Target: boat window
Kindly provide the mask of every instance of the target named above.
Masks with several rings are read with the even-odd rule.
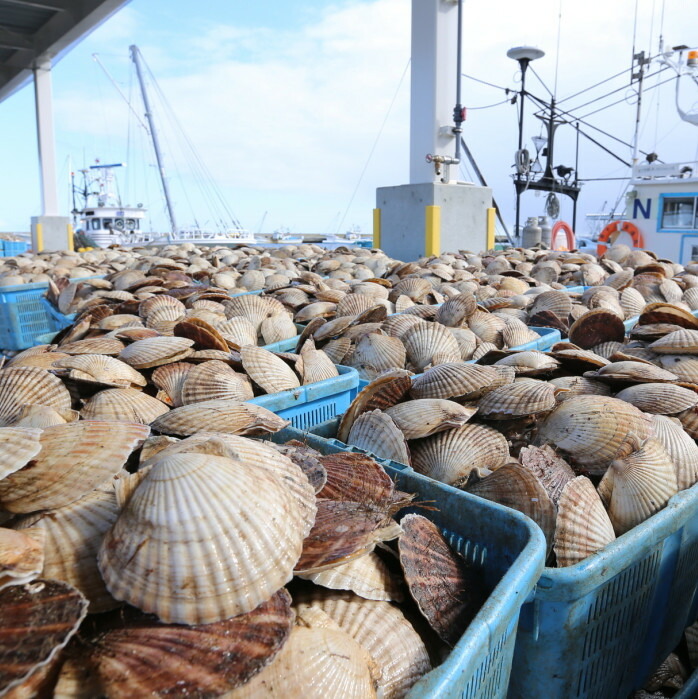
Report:
[[[92,229],[94,230],[98,230],[100,227],[100,219],[96,218],[94,219],[92,219]]]
[[[103,218],[103,228],[108,229],[106,230],[111,230],[113,226],[113,221],[114,220],[105,218],[104,220]]]
[[[133,230],[135,227],[135,220],[132,218],[127,218],[125,222],[126,228],[129,230]]]
[[[665,197],[663,200],[663,213],[661,225],[662,228],[681,228],[692,229],[696,227],[696,197]]]

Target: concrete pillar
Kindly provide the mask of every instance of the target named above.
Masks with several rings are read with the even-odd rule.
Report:
[[[51,77],[51,66],[50,61],[34,67],[35,109],[36,117],[42,203],[42,214],[46,216],[59,215],[58,192],[56,170],[55,143],[53,119]]]
[[[453,125],[453,108],[456,102],[457,4],[456,0],[412,0],[411,68],[410,147],[410,184],[439,182],[440,178],[436,176],[434,166],[425,161],[426,154],[454,156],[454,137],[450,130]]]

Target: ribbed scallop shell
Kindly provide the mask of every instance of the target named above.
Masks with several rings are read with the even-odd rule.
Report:
[[[230,434],[247,435],[263,434],[267,432],[275,432],[287,426],[290,422],[279,417],[267,409],[252,403],[236,402],[229,400],[210,400],[176,408],[161,416],[152,423],[152,428],[161,433],[186,436],[201,432],[222,432]]]
[[[99,553],[99,567],[107,587],[114,597],[125,601],[168,622],[194,624],[215,622],[250,611],[266,600],[292,578],[294,566],[302,550],[304,515],[294,498],[275,477],[235,459],[207,454],[177,453],[160,457],[131,495],[113,528],[104,538]]]
[[[406,295],[416,303],[423,302],[424,297],[432,292],[432,287],[430,283],[423,279],[415,277],[411,277],[402,280],[396,284],[390,294],[391,300],[396,299],[401,295]]]
[[[691,355],[659,355],[657,360],[664,369],[669,371],[681,381],[698,384],[698,357]]]
[[[689,354],[693,355],[698,354],[698,330],[686,329],[681,329],[667,334],[649,345],[649,349],[658,354]]]
[[[169,411],[169,407],[159,400],[135,389],[129,388],[115,388],[101,391],[87,401],[81,411],[81,415],[84,420],[96,420],[148,424],[161,415]]]
[[[344,360],[352,346],[352,341],[348,338],[336,338],[324,345],[322,349],[334,364],[344,364]]]
[[[505,326],[505,321],[501,318],[491,313],[487,313],[477,310],[468,319],[468,328],[477,335],[483,343],[489,343],[494,345],[498,348],[502,346],[502,332]]]
[[[460,351],[457,341],[445,326],[437,323],[425,323],[416,325],[405,332],[402,338],[409,362],[413,365],[416,371],[421,372],[425,367],[433,362],[434,355],[438,355],[441,364],[460,361]]]
[[[180,321],[185,318],[185,309],[183,305],[181,307],[172,305],[162,305],[152,309],[148,314],[146,318],[146,328],[155,329],[161,331],[167,328],[171,328]]]
[[[303,385],[311,384],[338,376],[338,371],[331,359],[323,350],[309,349],[304,348],[301,353],[302,365],[300,371]]]
[[[186,309],[183,303],[174,297],[164,294],[158,294],[142,301],[139,306],[139,314],[141,317],[148,318],[150,314],[163,307],[170,307],[176,309],[184,316]]]
[[[460,349],[461,355],[461,359],[466,361],[471,359],[477,347],[479,340],[477,336],[470,330],[466,328],[450,328],[450,331],[456,340]]]
[[[18,363],[23,359],[33,356],[41,355],[49,353],[56,349],[56,345],[52,344],[42,344],[31,347],[18,353],[13,357],[7,361],[6,366],[10,367]]]
[[[265,344],[270,344],[294,337],[298,334],[296,327],[291,317],[285,313],[280,313],[264,320],[260,327],[260,333]]]
[[[389,459],[406,465],[410,465],[410,453],[404,436],[393,420],[387,414],[377,410],[362,413],[352,425],[347,438],[347,443],[369,452],[380,458]]]
[[[271,317],[279,313],[285,313],[285,308],[279,301],[271,297],[254,295],[245,295],[232,298],[223,302],[227,318],[232,318],[238,316],[243,316],[252,322],[258,331],[264,319]]]
[[[556,402],[555,395],[556,387],[546,382],[538,381],[526,381],[506,385],[495,389],[486,394],[478,403],[478,415],[486,419],[495,420],[504,420],[547,412],[555,408]]]
[[[116,387],[128,387],[132,385],[144,386],[148,383],[144,376],[127,364],[115,358],[104,355],[83,355],[74,356],[54,362],[53,367],[60,369],[70,369],[69,378],[79,380],[84,380]]]
[[[355,316],[363,312],[376,305],[376,300],[371,296],[354,293],[345,295],[338,303],[336,309],[336,317],[349,316]]]
[[[263,348],[251,346],[246,346],[241,349],[241,359],[244,368],[249,377],[267,393],[271,394],[299,387],[300,382],[297,376],[289,366],[281,359]]]
[[[512,367],[518,376],[535,376],[541,374],[548,374],[552,372],[560,366],[560,362],[548,354],[535,350],[526,350],[513,353],[497,361],[494,366],[508,366]]]
[[[130,454],[149,435],[149,428],[139,424],[108,422],[79,421],[44,429],[40,438],[42,449],[31,463],[31,468],[20,470],[0,481],[0,506],[7,511],[18,513],[26,513],[63,507],[79,499],[108,480],[121,469]]]
[[[376,333],[370,333],[362,337],[357,343],[352,358],[352,366],[358,369],[362,379],[372,380],[387,370],[404,368],[406,360],[406,350],[400,339]]]
[[[0,370],[0,426],[11,425],[19,416],[24,406],[37,404],[53,408],[60,413],[66,412],[71,409],[71,399],[70,394],[60,379],[42,369],[31,367],[18,367]]]
[[[13,423],[13,427],[20,427],[44,429],[44,428],[78,420],[80,416],[79,412],[72,410],[59,412],[52,408],[36,404],[22,406],[17,418]]]
[[[398,542],[399,558],[410,592],[422,614],[443,641],[452,647],[457,643],[487,598],[482,574],[466,562],[464,558],[452,550],[437,525],[421,515],[409,514],[401,519],[403,534]]]
[[[24,531],[27,527],[44,532],[46,540],[46,554],[41,575],[46,578],[60,580],[70,584],[82,592],[90,603],[90,613],[96,613],[115,608],[118,604],[107,591],[97,567],[97,554],[103,537],[117,519],[119,511],[113,486],[111,482],[89,493],[79,500],[59,509],[20,518],[13,526]]]
[[[333,592],[320,594],[319,590],[312,598],[304,598],[296,605],[300,615],[308,607],[316,607],[323,611],[368,652],[380,670],[379,690],[386,699],[395,699],[405,696],[411,686],[432,669],[424,643],[400,610],[387,602],[367,600],[347,592]]]
[[[506,438],[497,430],[478,424],[466,424],[464,426],[434,435],[411,445],[412,465],[415,470],[436,480],[452,485],[466,480],[472,470],[477,470],[481,475],[504,465],[510,456]]]
[[[217,360],[212,360],[194,366],[186,373],[181,389],[181,404],[186,405],[211,400],[228,399],[236,401],[244,401],[252,399],[254,395],[250,379],[244,374],[238,373],[226,364]]]
[[[652,420],[652,436],[660,442],[670,457],[675,467],[677,480],[678,490],[686,489],[698,482],[698,445],[681,426],[675,420],[662,415],[653,415]]]
[[[448,327],[461,327],[466,319],[475,312],[477,305],[474,295],[470,293],[463,293],[452,297],[443,303],[437,311],[435,320],[440,323]]]
[[[294,317],[294,321],[300,323],[304,323],[314,318],[331,318],[335,316],[337,304],[330,302],[314,302],[299,310]]]
[[[625,327],[621,318],[614,313],[604,309],[597,308],[586,313],[576,320],[569,329],[569,341],[584,349],[589,349],[598,344],[612,341],[621,342],[625,335]]]
[[[642,311],[645,305],[645,300],[637,289],[627,287],[621,292],[620,299],[620,303],[625,315],[625,318],[628,318],[639,315]]]
[[[227,694],[228,699],[244,699],[262,697],[302,697],[309,699],[344,699],[350,697],[371,699],[376,696],[375,685],[369,665],[370,659],[364,649],[344,631],[327,628],[309,628],[294,626],[290,637],[276,658],[261,672],[244,685]]]
[[[175,362],[191,354],[194,342],[190,339],[179,337],[155,337],[137,341],[123,349],[119,355],[119,359],[137,369],[149,368]]]
[[[21,585],[27,583],[40,576],[44,564],[45,546],[45,532],[38,528],[28,529],[22,532],[4,528],[0,528],[0,590],[11,585]]]
[[[15,358],[8,366],[16,367],[35,367],[43,369],[51,369],[56,361],[69,358],[71,355],[55,351],[34,354],[23,357],[19,359]]]
[[[632,433],[642,440],[649,436],[651,425],[650,418],[630,404],[618,399],[601,396],[582,395],[563,401],[539,424],[539,437],[570,454],[576,462],[588,468],[591,473],[602,474]]]
[[[639,361],[626,361],[613,362],[605,366],[601,367],[596,372],[586,372],[584,375],[588,378],[597,379],[603,381],[612,381],[640,383],[671,382],[678,380],[678,376],[671,372],[651,364]]]
[[[23,427],[5,427],[0,429],[0,480],[21,469],[34,457],[39,453],[42,447],[40,440],[42,430]]]
[[[591,349],[594,353],[606,359],[610,359],[610,357],[618,351],[624,349],[624,344],[621,342],[612,341],[610,342],[604,342],[594,346]]]
[[[505,347],[514,348],[532,341],[538,340],[540,336],[534,331],[530,329],[521,321],[516,318],[510,318],[505,321],[505,326],[502,331],[502,339]]]
[[[319,586],[337,590],[348,590],[366,599],[388,601],[401,601],[403,597],[399,584],[382,559],[374,551],[343,564],[317,573],[299,573],[298,577],[309,580]]]
[[[545,489],[550,499],[556,507],[563,489],[567,482],[575,478],[575,474],[569,464],[559,457],[549,445],[541,448],[533,446],[523,447],[519,454],[519,461],[522,467],[533,474]]]
[[[253,345],[257,344],[257,329],[254,323],[242,316],[237,316],[226,320],[218,325],[217,329],[228,342],[239,347],[246,345]],[[295,333],[295,325],[294,327],[294,335]]]
[[[61,345],[60,351],[67,354],[94,354],[117,355],[124,350],[124,343],[114,338],[96,337],[76,341]]]
[[[616,536],[620,536],[647,519],[665,506],[670,498],[678,492],[675,467],[666,451],[657,439],[650,438],[641,443],[634,444],[635,449],[630,453],[612,461],[599,486],[599,492],[608,509],[608,514],[613,525]]]
[[[629,402],[644,412],[666,415],[673,415],[693,407],[698,403],[698,395],[695,391],[670,383],[644,383],[625,388],[616,394],[616,398]]]
[[[465,407],[453,401],[441,399],[416,399],[387,408],[384,412],[392,418],[407,440],[423,438],[439,432],[461,426],[467,422],[476,412],[475,408]]]
[[[556,394],[556,401],[562,402],[576,396],[585,395],[593,395],[610,396],[611,392],[611,388],[606,384],[579,376],[566,376],[552,379],[548,382],[564,390]]]
[[[554,545],[554,549],[559,567],[571,566],[583,560],[592,554],[602,549],[616,538],[611,521],[596,490],[588,478],[580,476],[568,482],[562,492],[558,505],[557,522]]]
[[[87,613],[87,602],[80,592],[62,582],[51,580],[41,580],[25,585],[14,585],[6,588],[0,592],[0,626],[4,629],[12,629],[11,633],[4,633],[0,639],[0,658],[4,658],[0,677],[0,689],[4,696],[37,696],[36,692],[23,693],[21,685],[32,675],[46,672],[51,664],[77,631]]]
[[[413,326],[425,323],[426,322],[417,316],[402,314],[388,317],[383,323],[381,327],[384,332],[391,336],[400,338]]]
[[[445,363],[431,368],[413,380],[411,394],[415,398],[436,398],[464,400],[475,400],[491,389],[491,384],[500,377],[493,367],[474,364],[452,363]]]
[[[568,317],[572,309],[572,299],[565,291],[546,291],[537,295],[534,301],[528,309],[530,315],[534,315],[542,311],[548,311],[553,313],[559,318],[564,320]]]
[[[397,297],[394,302],[395,308],[395,313],[402,313],[411,307],[415,305],[414,301],[404,294]]]

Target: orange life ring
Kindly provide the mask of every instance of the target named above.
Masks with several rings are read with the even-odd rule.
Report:
[[[576,246],[576,238],[574,232],[569,224],[563,221],[557,221],[554,225],[551,232],[551,246],[553,250],[573,250]],[[566,237],[566,247],[557,247],[555,246],[557,234],[561,230],[564,232]]]
[[[598,237],[597,254],[599,257],[605,253],[608,247],[606,243],[610,242],[612,244],[621,232],[625,232],[629,234],[634,248],[644,248],[644,239],[642,234],[636,226],[628,221],[610,221],[603,229]]]

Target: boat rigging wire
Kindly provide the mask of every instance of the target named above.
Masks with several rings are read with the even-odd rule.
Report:
[[[402,85],[411,63],[411,57],[409,57],[406,64],[383,120],[358,179],[355,187],[350,198],[346,208],[336,228],[336,234],[340,234],[339,233],[357,193],[369,164],[385,127],[390,114],[397,98]]]
[[[510,88],[502,87],[476,77],[469,75],[470,74],[461,73],[461,76],[482,84],[501,90],[508,94],[512,91]]]
[[[478,110],[482,110],[487,109],[506,104],[510,102],[509,98],[505,99],[492,104],[481,106],[474,107],[470,106],[466,106],[468,111]]]
[[[559,0],[558,26],[557,39],[556,55],[555,76],[554,82],[553,97],[557,96],[558,76],[560,53],[561,24],[562,20],[562,0]]]
[[[547,86],[540,76],[535,70],[533,66],[529,62],[528,70],[530,70],[538,80],[550,96],[554,98],[554,94]]]

